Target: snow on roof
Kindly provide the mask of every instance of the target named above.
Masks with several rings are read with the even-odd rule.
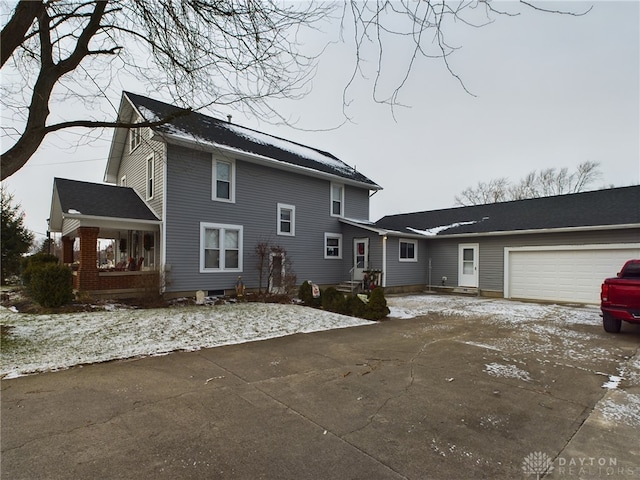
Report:
[[[229,123],[224,126],[238,135],[243,137],[253,142],[265,145],[273,146],[279,149],[287,151],[300,157],[312,159],[317,162],[323,163],[339,170],[350,173],[356,170],[338,159],[306,146],[276,137],[275,137],[243,127]]]
[[[172,121],[152,128],[156,131],[167,135],[171,138],[184,140],[188,142],[218,148],[223,147],[240,152],[253,154],[259,157],[295,166],[313,172],[321,172],[364,184],[371,189],[380,189],[381,187],[351,166],[327,152],[245,127],[205,115],[201,113],[188,111],[186,115],[180,115],[184,110],[168,104],[135,94],[125,93],[132,102],[140,115],[147,121],[157,121],[163,118],[174,116]]]
[[[449,229],[465,225],[469,225],[477,223],[477,221],[469,221],[465,222],[458,222],[447,225],[429,228],[430,229],[421,230],[410,227],[405,227],[409,230],[413,232],[421,235],[430,236],[434,236],[443,231],[449,230]]]

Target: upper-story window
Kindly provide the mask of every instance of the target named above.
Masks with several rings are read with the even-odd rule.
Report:
[[[413,262],[417,261],[417,252],[418,246],[416,240],[400,239],[399,244],[399,261],[404,262]]]
[[[331,216],[344,216],[344,186],[340,184],[331,183]]]
[[[132,152],[140,145],[141,141],[141,128],[131,128],[129,131],[129,140],[130,152]]]
[[[295,236],[295,206],[278,203],[277,206],[278,213],[277,234],[280,235]]]
[[[147,159],[146,174],[146,198],[149,199],[153,198],[154,192],[154,159],[153,155]]]
[[[235,161],[230,161],[214,159],[213,162],[213,172],[212,199],[220,201],[235,202]]]

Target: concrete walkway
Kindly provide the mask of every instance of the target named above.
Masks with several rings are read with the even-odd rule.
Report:
[[[598,325],[568,325],[566,338],[491,323],[488,319],[434,315],[408,320],[391,320],[371,325],[288,337],[192,352],[90,365],[2,381],[2,479],[82,478],[170,479],[386,479],[535,478],[550,466],[549,478],[640,478],[640,404],[640,329],[628,325],[620,335],[607,335]],[[602,388],[610,375],[626,371],[616,390]],[[575,350],[576,339],[589,354],[586,359]],[[539,319],[542,327],[554,319]]]

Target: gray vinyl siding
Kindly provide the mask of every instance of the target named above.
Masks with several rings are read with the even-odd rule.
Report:
[[[347,185],[345,188],[345,209],[344,214],[346,218],[361,220],[369,220],[369,190],[364,189]]]
[[[432,283],[440,286],[442,275],[447,277],[446,286],[458,286],[458,245],[462,243],[479,243],[479,288],[482,290],[503,291],[504,285],[504,247],[575,245],[630,243],[638,242],[640,238],[640,230],[636,229],[621,230],[530,234],[488,237],[462,237],[447,239],[429,240],[429,256],[432,260]]]
[[[351,270],[354,266],[355,261],[354,254],[354,240],[368,238],[369,240],[369,248],[368,269],[383,270],[382,259],[382,238],[379,234],[363,229],[347,225],[343,225],[343,235],[345,246],[345,250],[344,263],[341,280],[350,280],[351,276]]]
[[[162,218],[162,201],[164,177],[164,159],[165,143],[150,138],[151,129],[147,128],[143,128],[141,134],[141,144],[132,152],[129,151],[129,139],[130,131],[127,135],[126,142],[117,178],[117,184],[120,185],[121,178],[126,175],[127,182],[127,186],[133,188],[150,207],[159,218]],[[147,200],[146,193],[146,170],[147,160],[152,154],[154,158],[154,194],[152,200]]]
[[[399,252],[399,245],[402,238],[393,236],[387,238],[387,252],[386,287],[399,286],[422,285],[427,285],[428,258],[427,245],[425,240],[417,240],[417,262],[412,262],[400,261]]]
[[[338,218],[330,215],[330,181],[235,159],[235,203],[212,201],[212,154],[169,145],[167,155],[166,242],[167,292],[232,289],[238,276],[242,276],[247,288],[258,287],[257,259],[254,252],[257,244],[265,241],[284,248],[300,283],[306,279],[318,284],[334,284],[344,280],[344,264],[349,262],[348,239]],[[200,273],[200,222],[243,226],[243,268],[241,273],[233,272]],[[345,189],[345,213],[368,216],[368,189],[361,193],[353,186]],[[295,236],[277,235],[278,203],[295,206]],[[324,259],[324,233],[343,234],[342,259]],[[233,160],[227,156],[218,159],[228,161]]]
[[[427,265],[430,258],[432,267],[431,274],[431,285],[444,286],[458,286],[458,247],[459,243],[471,243],[471,241],[466,239],[444,239],[436,241],[432,240],[428,242]],[[482,246],[480,246],[480,274],[485,266],[482,257],[484,252]],[[445,282],[441,279],[446,276]],[[427,278],[427,284],[429,284],[429,278]]]

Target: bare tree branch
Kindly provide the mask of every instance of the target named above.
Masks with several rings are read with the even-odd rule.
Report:
[[[28,31],[36,19],[41,15],[44,8],[44,4],[40,2],[21,1],[18,4],[9,22],[2,29],[0,40],[0,50],[1,66],[4,66],[6,62],[16,50],[24,41]]]
[[[476,205],[506,201],[519,200],[581,192],[587,190],[590,185],[602,175],[599,170],[600,162],[586,161],[578,165],[575,172],[570,174],[568,168],[564,167],[559,170],[555,168],[549,168],[538,171],[532,171],[515,184],[511,184],[505,176],[487,182],[478,182],[477,187],[468,187],[455,197],[455,204],[463,206]]]
[[[299,33],[329,19],[339,3],[323,4],[267,0],[21,0],[12,12],[2,12],[6,22],[2,29],[1,56],[3,75],[6,70],[20,80],[3,86],[2,105],[19,125],[4,125],[3,130],[13,142],[1,159],[1,178],[5,179],[20,169],[36,151],[49,133],[72,127],[97,128],[124,126],[93,113],[105,98],[109,100],[111,86],[122,74],[145,80],[149,89],[169,95],[177,105],[198,110],[206,106],[233,105],[266,121],[289,123],[272,105],[272,100],[300,98],[309,92],[319,56],[330,42],[311,53],[299,40]],[[353,68],[343,91],[343,116],[348,121],[349,91],[360,77],[370,80],[372,100],[390,106],[392,115],[395,107],[403,105],[400,95],[417,63],[423,59],[441,61],[447,71],[467,93],[471,93],[449,59],[460,47],[452,42],[448,32],[455,23],[475,29],[490,24],[499,16],[512,16],[509,6],[499,10],[485,0],[382,0],[372,1],[348,0],[342,10],[341,39],[348,30],[352,38],[346,40],[354,51]],[[86,110],[84,119],[50,121],[50,106],[61,99],[75,102]],[[399,55],[399,49],[387,47],[398,39],[406,42],[408,48],[400,50],[405,64],[398,70],[388,68],[388,59]],[[553,13],[572,13],[548,10],[522,0],[525,7]]]

